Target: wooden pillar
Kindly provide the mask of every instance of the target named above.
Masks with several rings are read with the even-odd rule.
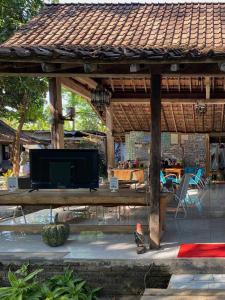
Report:
[[[113,119],[112,108],[111,104],[109,108],[108,106],[106,109],[106,117],[107,139],[107,168],[113,168],[114,166],[114,139],[112,131],[113,131]]]
[[[49,89],[50,105],[50,109],[52,116],[53,122],[52,120],[51,136],[52,148],[56,149],[60,149],[64,148],[64,128],[63,121],[58,117],[63,115],[62,114],[62,108],[61,87],[61,82],[60,78],[50,78],[49,81]]]
[[[150,180],[150,216],[149,220],[150,242],[150,248],[160,248],[160,219],[159,215],[160,207],[160,177],[161,155],[161,75],[157,74],[151,74],[151,98],[150,102],[151,106],[151,140],[150,163],[150,168],[149,172]]]

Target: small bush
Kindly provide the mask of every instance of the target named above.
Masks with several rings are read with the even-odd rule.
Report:
[[[0,299],[3,300],[70,300],[95,300],[100,299],[96,296],[102,288],[91,289],[84,280],[75,277],[72,271],[68,269],[61,275],[54,276],[44,282],[38,279],[37,275],[43,271],[42,269],[38,269],[31,273],[28,272],[28,264],[23,266],[15,272],[9,270],[8,274],[8,278],[10,285],[9,287],[0,287]]]

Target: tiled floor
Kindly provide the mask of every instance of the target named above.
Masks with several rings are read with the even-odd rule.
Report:
[[[200,274],[196,275],[192,274],[184,274],[180,275],[172,275],[168,288],[169,289],[191,289],[189,290],[196,289],[225,289],[225,274]]]

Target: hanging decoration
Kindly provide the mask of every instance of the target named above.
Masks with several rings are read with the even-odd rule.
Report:
[[[195,106],[195,110],[197,115],[201,116],[204,115],[207,111],[207,104],[203,102],[198,102]]]
[[[111,92],[106,88],[102,85],[98,84],[96,88],[91,94],[91,102],[97,109],[100,113],[100,115],[102,115],[105,109],[105,107],[110,105],[111,96],[112,96]]]

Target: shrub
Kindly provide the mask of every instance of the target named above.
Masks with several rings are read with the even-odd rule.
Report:
[[[92,289],[87,285],[86,281],[83,280],[74,276],[73,271],[68,269],[61,275],[54,276],[46,281],[40,281],[36,276],[44,270],[40,269],[36,270],[30,273],[28,271],[28,263],[27,265],[23,265],[20,269],[13,273],[10,269],[8,273],[8,278],[10,285],[9,287],[0,287],[0,299],[3,300],[70,300],[95,300],[99,299],[97,295],[101,289],[101,288]]]

